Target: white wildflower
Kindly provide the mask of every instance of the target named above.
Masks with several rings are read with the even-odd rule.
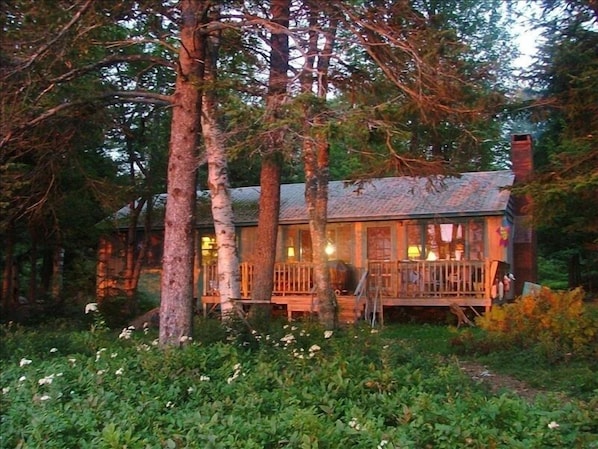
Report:
[[[172,401],[168,401],[166,405],[166,408],[173,408],[175,404]]]
[[[296,326],[292,326],[291,329],[291,331],[294,331],[298,329]]]
[[[21,376],[18,380],[18,382],[23,382],[27,379],[26,376]]]
[[[98,370],[97,373],[98,376],[100,376],[106,373],[108,371],[106,370]]]
[[[352,418],[349,422],[348,425],[352,428],[358,431],[361,430],[361,427],[356,418]]]
[[[376,334],[380,331],[377,329],[371,329],[370,333],[372,334]]]
[[[241,373],[241,365],[242,364],[238,363],[233,366],[233,375],[227,379],[227,383],[229,384],[233,382],[236,378],[238,378]]]
[[[41,385],[50,384],[52,383],[54,378],[54,374],[50,375],[38,380],[38,384]]]
[[[380,440],[382,441],[378,444],[377,449],[381,449],[388,444],[388,440]]]
[[[293,334],[288,334],[286,335],[279,340],[284,343],[286,344],[284,345],[288,345],[295,341],[295,338]]]
[[[58,349],[54,347],[50,349],[50,353],[55,353],[59,350]]]
[[[560,427],[560,426],[557,422],[553,421],[552,421],[548,424],[548,428],[551,429],[556,429]]]
[[[112,358],[116,358],[118,355],[118,353],[117,352],[113,352],[110,357]]]
[[[100,358],[102,354],[102,353],[106,351],[106,348],[100,348],[96,353],[96,360],[97,362]]]
[[[157,346],[159,344],[159,340],[158,339],[154,339],[151,344],[154,346]]]
[[[71,365],[72,366],[74,366],[76,363],[76,359],[74,358],[69,358],[68,361]]]
[[[324,333],[324,338],[327,339],[331,338],[333,334],[333,331],[331,330],[326,330]]]
[[[119,369],[115,371],[115,375],[118,376],[122,375],[124,371],[124,370],[122,367],[120,368]]]
[[[200,381],[205,382],[209,381],[211,380],[209,376],[203,375],[201,375],[199,379]]]
[[[44,401],[52,399],[50,398],[52,397],[46,394],[42,395],[39,399],[40,401]]]
[[[23,357],[20,361],[19,366],[22,367],[28,365],[32,363],[32,360],[24,358]]]
[[[97,312],[98,310],[98,304],[96,303],[87,303],[85,307],[85,314],[88,314],[92,312]]]
[[[309,352],[316,352],[321,350],[321,347],[316,344],[312,345],[309,349]]]
[[[10,391],[10,387],[3,387],[2,390],[2,394],[4,394],[4,395],[9,393]]]
[[[124,328],[121,332],[118,337],[119,339],[123,339],[127,340],[131,338],[134,327],[132,330],[130,326],[129,328]]]
[[[190,387],[187,389],[187,393],[190,394],[194,392],[196,390],[192,387]]]

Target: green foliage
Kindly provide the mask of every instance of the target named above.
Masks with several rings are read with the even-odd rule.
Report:
[[[422,351],[435,337],[446,338],[447,328],[427,327],[413,340],[408,335],[420,327],[406,326],[381,331],[359,326],[347,328],[328,335],[316,325],[286,325],[274,323],[270,333],[249,333],[258,344],[245,345],[238,332],[218,331],[225,341],[213,341],[208,332],[195,334],[193,342],[177,349],[160,349],[151,342],[155,336],[136,332],[120,339],[109,333],[93,334],[62,330],[63,340],[55,339],[56,334],[26,331],[21,328],[2,328],[2,336],[11,350],[2,352],[0,378],[2,419],[0,423],[1,447],[42,448],[120,448],[174,447],[203,448],[414,448],[434,447],[511,448],[592,447],[598,435],[598,424],[593,413],[596,403],[572,400],[562,403],[548,395],[528,403],[513,394],[490,395],[462,374],[455,360]],[[219,321],[200,322],[214,332],[221,326]]]
[[[556,361],[572,357],[598,357],[598,314],[596,310],[586,307],[583,301],[584,294],[582,289],[560,292],[556,292],[544,287],[537,296],[522,296],[512,303],[493,307],[491,311],[477,320],[479,326],[488,332],[488,341],[500,342],[502,346],[532,347],[549,360]]]
[[[547,258],[540,256],[538,258],[538,276],[540,284],[549,288],[557,290],[562,290],[568,288],[567,264],[567,260],[562,260],[559,256],[558,258],[554,253],[551,258]]]
[[[534,147],[534,161],[538,175],[523,189],[533,197],[535,220],[539,226],[538,241],[540,250],[547,259],[559,262],[565,249],[588,261],[588,264],[569,268],[571,282],[568,288],[583,285],[589,292],[595,288],[597,275],[593,269],[597,259],[596,243],[598,239],[598,210],[595,206],[598,195],[598,147],[596,139],[598,128],[598,35],[596,27],[597,12],[590,2],[557,0],[542,2],[545,9],[559,14],[544,14],[542,18],[549,21],[541,24],[545,29],[544,44],[540,46],[537,63],[534,68],[534,86],[540,89],[538,93],[541,97],[536,103],[533,118],[540,126],[541,131]]]

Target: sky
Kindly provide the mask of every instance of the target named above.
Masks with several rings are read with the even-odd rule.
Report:
[[[535,29],[530,21],[534,14],[540,14],[536,8],[530,9],[531,7],[524,1],[518,1],[516,9],[521,11],[516,22],[514,24],[514,32],[517,37],[516,41],[518,45],[521,56],[515,60],[514,65],[518,68],[526,68],[530,66],[537,51],[537,45],[541,39],[541,30]]]

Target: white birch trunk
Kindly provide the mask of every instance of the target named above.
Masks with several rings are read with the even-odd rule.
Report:
[[[208,184],[210,192],[212,212],[214,223],[218,255],[218,288],[221,299],[221,312],[223,317],[229,316],[233,311],[232,299],[241,298],[240,279],[240,271],[233,211],[229,185],[227,159],[222,135],[213,116],[213,111],[207,111],[210,101],[204,101],[204,110],[202,114],[202,128],[208,163]]]
[[[218,256],[218,289],[221,299],[221,313],[223,318],[230,317],[233,311],[233,300],[241,297],[240,280],[240,269],[236,241],[236,234],[229,182],[226,150],[223,136],[217,121],[217,103],[214,92],[210,83],[215,83],[219,42],[218,31],[209,37],[206,49],[204,80],[208,87],[203,91],[201,120],[201,124],[208,164],[208,185],[210,192],[212,213],[213,217]]]

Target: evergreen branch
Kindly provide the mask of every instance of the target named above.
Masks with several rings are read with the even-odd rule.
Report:
[[[65,35],[71,28],[82,16],[89,8],[95,0],[87,0],[75,14],[69,22],[59,31],[57,35],[52,38],[27,60],[19,69],[19,71],[26,70],[53,45]]]
[[[102,102],[108,104],[126,102],[163,105],[164,106],[170,105],[174,102],[171,96],[144,91],[115,91],[113,92],[107,92],[93,98],[65,103],[62,103],[45,111],[37,116],[15,127],[6,134],[0,142],[0,149],[6,146],[13,140],[16,133],[32,128],[64,111],[83,106],[87,106],[96,102]]]

